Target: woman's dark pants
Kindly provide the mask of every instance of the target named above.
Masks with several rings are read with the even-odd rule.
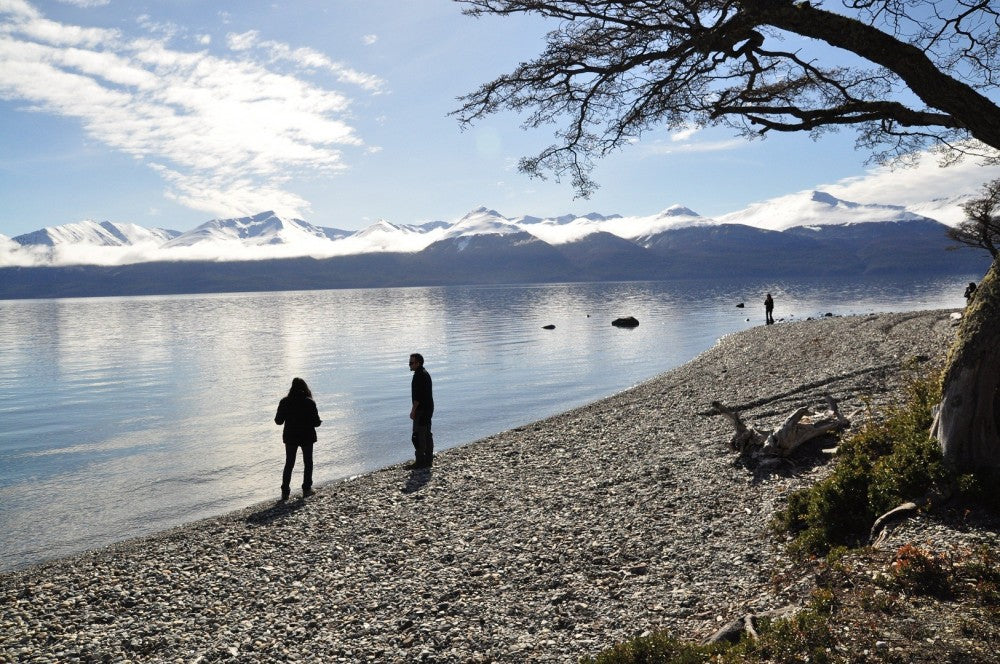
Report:
[[[283,491],[288,491],[290,487],[291,475],[295,464],[297,452],[297,448],[301,447],[304,467],[303,482],[302,486],[303,490],[310,490],[312,485],[313,461],[313,443],[300,443],[298,444],[285,444],[286,454],[286,458],[282,478],[282,483],[281,487]]]

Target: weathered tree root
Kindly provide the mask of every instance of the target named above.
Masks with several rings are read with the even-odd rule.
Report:
[[[918,505],[913,502],[907,502],[896,507],[877,518],[870,531],[869,542],[871,546],[878,547],[885,541],[896,525],[897,525],[917,511]]]
[[[836,400],[825,394],[828,410],[815,413],[808,408],[800,408],[790,415],[778,429],[761,431],[746,425],[738,412],[732,410],[717,401],[712,403],[713,408],[733,423],[735,432],[729,443],[729,447],[734,451],[755,456],[787,457],[805,442],[826,434],[845,429],[850,426],[850,421],[839,412]]]

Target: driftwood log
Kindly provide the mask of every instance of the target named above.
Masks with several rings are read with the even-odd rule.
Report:
[[[851,423],[838,410],[837,403],[831,396],[825,395],[828,410],[815,412],[807,408],[800,408],[790,415],[777,430],[760,430],[746,425],[738,412],[732,410],[717,401],[712,403],[713,407],[732,422],[735,428],[735,432],[729,443],[731,449],[742,454],[757,456],[787,457],[805,442],[826,434],[846,429]]]
[[[767,619],[771,620],[788,618],[801,611],[800,607],[791,605],[757,614],[748,614],[725,625],[714,634],[703,641],[703,645],[723,642],[728,643],[737,643],[744,634],[748,634],[753,641],[758,641],[757,624],[758,619]]]

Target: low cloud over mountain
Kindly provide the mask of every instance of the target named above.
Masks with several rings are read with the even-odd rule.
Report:
[[[944,224],[900,206],[853,203],[816,190],[780,197],[712,220],[680,205],[646,217],[597,214],[509,218],[492,209],[479,207],[453,223],[439,221],[421,225],[397,225],[383,219],[358,232],[322,227],[267,212],[244,218],[211,220],[186,233],[121,224],[88,221],[47,228],[10,239],[0,238],[0,268],[5,272],[0,297],[23,297],[89,294],[239,290],[611,279],[649,279],[686,277],[851,274],[907,272],[964,272],[984,270],[989,261],[972,251],[948,252]],[[959,201],[924,208],[950,211]]]

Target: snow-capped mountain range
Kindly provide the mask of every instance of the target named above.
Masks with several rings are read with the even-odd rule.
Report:
[[[882,278],[893,275],[983,275],[991,260],[985,251],[948,251],[947,226],[910,208],[843,201],[825,192],[811,191],[778,198],[713,220],[680,205],[646,217],[596,214],[549,217],[509,217],[483,206],[452,223],[437,221],[419,225],[397,225],[383,219],[355,232],[318,226],[266,212],[249,217],[211,220],[186,233],[123,224],[88,222],[59,226],[13,238],[0,238],[0,299],[344,288],[529,283],[618,280],[705,279],[767,280],[806,277]],[[929,202],[921,209],[948,212],[956,201]]]
[[[452,223],[437,221],[419,225],[396,225],[382,218],[359,232],[316,226],[300,219],[285,219],[270,211],[244,218],[214,219],[186,232],[157,228],[149,229],[129,223],[85,221],[55,226],[12,238],[0,237],[0,266],[117,265],[156,261],[200,260],[253,260],[307,256],[318,258],[376,253],[417,253],[448,239],[457,251],[469,244],[468,238],[487,236],[521,237],[521,241],[536,239],[555,247],[578,242],[604,232],[648,249],[662,233],[690,229],[717,230],[735,225],[779,233],[801,228],[816,230],[828,226],[848,227],[856,224],[895,223],[936,220],[951,226],[961,220],[960,199],[939,200],[912,207],[853,203],[820,191],[806,191],[765,201],[717,218],[704,217],[678,204],[652,216],[603,215],[596,213],[545,218],[531,216],[509,217],[482,206]]]
[[[719,218],[720,223],[739,224],[770,230],[785,231],[795,227],[805,227],[883,222],[902,222],[928,218],[923,215],[917,214],[901,206],[873,204],[861,204],[842,200],[822,191],[812,191],[805,194],[799,193],[772,199],[763,203],[754,204],[743,210],[725,215]]]
[[[162,229],[149,229],[130,223],[113,223],[108,221],[100,222],[86,220],[53,227],[49,227],[17,237],[15,241],[22,245],[54,246],[72,244],[87,244],[95,246],[125,246],[149,243],[160,245],[169,241],[180,233]]]

